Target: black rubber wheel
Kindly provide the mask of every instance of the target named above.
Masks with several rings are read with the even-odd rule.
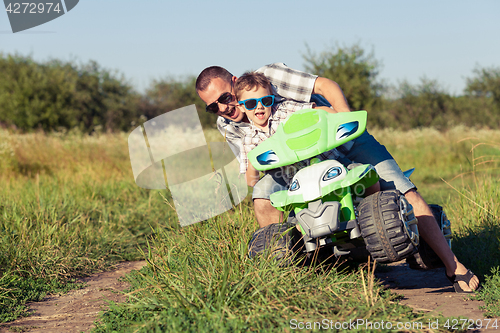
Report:
[[[253,234],[248,246],[249,251],[248,256],[252,258],[260,254],[270,255],[276,259],[279,260],[285,257],[289,258],[297,251],[300,246],[299,242],[298,242],[301,237],[298,231],[293,223],[285,222],[284,223],[272,224],[259,229]]]
[[[444,267],[444,263],[442,261],[432,249],[425,240],[420,237],[420,244],[418,252],[411,256],[406,259],[406,261],[411,269],[424,270],[428,270],[437,268]],[[443,232],[443,222],[448,221],[442,207],[438,205],[429,205],[439,227]],[[449,223],[448,226],[449,229]]]
[[[361,262],[362,263],[367,262],[369,257],[370,257],[370,254],[364,245],[363,247],[359,247],[351,249],[349,249],[349,255],[347,255],[347,257],[357,262]]]
[[[381,263],[386,262],[394,262],[399,261],[411,255],[417,251],[418,247],[418,230],[416,226],[416,219],[413,213],[413,208],[399,191],[395,190],[378,192],[363,199],[358,208],[360,230],[368,251],[374,260]]]

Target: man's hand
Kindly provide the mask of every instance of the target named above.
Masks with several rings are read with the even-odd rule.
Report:
[[[322,77],[318,77],[315,82],[313,90],[313,94],[319,94],[326,98],[333,108],[335,112],[351,112],[349,107],[346,99],[341,89],[337,83],[329,79]]]

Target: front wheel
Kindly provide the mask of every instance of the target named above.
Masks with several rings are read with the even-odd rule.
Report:
[[[417,220],[414,215],[412,206],[408,202],[404,196],[398,190],[390,190],[375,193],[362,200],[358,208],[359,216],[358,220],[360,229],[368,251],[373,258],[379,262],[394,262],[399,261],[409,256],[417,251],[419,239],[417,224]]]
[[[294,224],[289,222],[271,224],[259,229],[253,234],[248,246],[248,254],[250,258],[256,257],[257,255],[264,254],[269,255],[279,260],[286,258],[290,259],[293,253],[297,252],[300,247],[300,236]]]

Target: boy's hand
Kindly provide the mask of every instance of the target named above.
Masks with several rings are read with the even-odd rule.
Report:
[[[245,174],[246,182],[247,180],[247,185],[251,187],[255,186],[260,177],[259,172],[254,168],[250,162],[249,162],[247,170]]]

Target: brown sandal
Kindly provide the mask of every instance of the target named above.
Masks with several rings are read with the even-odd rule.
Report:
[[[464,282],[470,287],[469,283],[470,281],[475,275],[471,270],[468,270],[466,274],[460,275],[454,275],[450,277],[446,274],[446,276],[448,279],[452,284],[455,290],[455,292],[460,293],[474,293],[480,290],[480,285],[478,285],[477,289],[470,291],[466,291],[461,288],[459,284],[459,280]]]

